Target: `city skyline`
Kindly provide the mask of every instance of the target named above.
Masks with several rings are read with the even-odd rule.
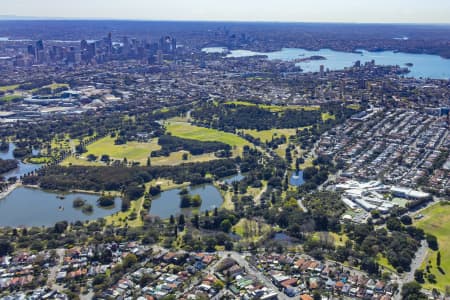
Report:
[[[249,0],[244,2],[236,0],[211,4],[211,1],[203,0],[184,1],[180,0],[169,0],[162,3],[153,1],[135,0],[119,0],[114,2],[102,0],[81,0],[74,2],[63,0],[56,3],[51,0],[43,0],[38,2],[29,0],[18,0],[13,2],[1,0],[0,16],[4,19],[24,18],[63,19],[107,19],[130,20],[163,20],[186,21],[234,21],[297,22],[376,23],[434,23],[439,24],[450,23],[450,3],[442,0],[432,0],[425,2],[417,0],[410,1],[398,0],[381,0],[376,2],[364,0],[344,0],[340,1],[326,0],[309,1],[281,0],[276,2],[269,0]]]

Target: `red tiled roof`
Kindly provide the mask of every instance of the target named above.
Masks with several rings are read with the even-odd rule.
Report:
[[[286,288],[291,286],[295,286],[297,283],[297,279],[293,278],[291,278],[286,280],[282,282],[281,281],[281,285]]]
[[[311,296],[307,294],[304,294],[300,296],[300,299],[303,300],[313,300],[313,296],[312,298]]]

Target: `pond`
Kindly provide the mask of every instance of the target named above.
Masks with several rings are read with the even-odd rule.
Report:
[[[188,216],[192,215],[193,208],[180,208],[181,198],[179,193],[182,189],[173,189],[161,193],[161,194],[153,198],[149,213],[154,216],[158,216],[163,219],[169,218],[171,214],[175,216],[181,214]],[[221,206],[223,202],[222,196],[217,188],[210,184],[197,186],[187,188],[189,189],[190,195],[200,195],[202,202],[199,212],[203,212],[207,210],[211,211]]]
[[[270,60],[282,60],[287,61],[315,56],[323,56],[326,60],[311,60],[298,63],[304,72],[318,72],[321,65],[332,70],[341,70],[347,67],[351,67],[358,59],[362,64],[374,60],[377,65],[398,65],[402,67],[406,67],[410,70],[410,73],[406,74],[407,77],[421,78],[450,79],[450,59],[445,59],[437,55],[420,54],[416,54],[388,51],[371,52],[364,50],[359,50],[356,52],[343,52],[326,49],[312,51],[299,48],[284,48],[279,51],[269,52],[257,52],[246,50],[232,50],[227,52],[221,47],[206,48],[208,53],[224,53],[228,57],[246,57],[258,55],[265,55]],[[411,66],[407,66],[406,64],[412,64]]]
[[[296,171],[292,172],[292,174],[289,181],[290,185],[296,186],[300,186],[304,184],[303,171],[299,170],[300,171]]]
[[[293,238],[282,232],[279,232],[275,233],[272,239],[276,241],[291,242],[292,242]]]
[[[0,199],[0,226],[8,226],[15,227],[24,226],[28,227],[35,226],[52,226],[57,222],[62,221],[66,221],[70,222],[92,220],[107,216],[119,211],[121,207],[121,202],[119,198],[116,198],[114,207],[106,208],[102,208],[97,206],[96,202],[100,195],[85,194],[83,193],[72,193],[64,194],[64,199],[62,199],[61,194],[35,189],[20,186],[3,199]],[[84,213],[81,208],[73,208],[73,199],[80,198],[93,206],[93,212],[89,214]]]
[[[226,177],[220,180],[227,184],[232,184],[234,182],[239,182],[245,178],[245,176],[240,173],[237,174],[233,176],[227,177]]]
[[[19,160],[18,161],[18,167],[15,169],[10,171],[3,174],[0,174],[6,179],[8,179],[12,177],[16,177],[18,178],[30,172],[32,172],[40,168],[43,165],[37,164],[33,164],[25,163]],[[0,159],[15,159],[13,153],[13,152],[16,147],[15,143],[11,143],[10,142],[8,151],[3,151],[5,152],[0,151]],[[39,150],[37,150],[33,149],[32,153],[33,155],[37,155],[39,154]]]

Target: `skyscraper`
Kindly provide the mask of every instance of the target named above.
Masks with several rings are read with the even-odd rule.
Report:
[[[44,44],[42,40],[40,40],[36,42],[35,48],[36,54],[35,53],[36,60],[38,63],[42,63],[45,62],[45,53]]]
[[[122,41],[123,45],[123,55],[126,57],[124,58],[128,58],[128,57],[130,53],[130,45],[128,37],[124,36]]]
[[[162,64],[163,62],[163,52],[162,50],[158,50],[157,53],[157,64]]]
[[[171,49],[172,53],[175,53],[176,52],[177,44],[176,40],[175,38],[171,38]]]

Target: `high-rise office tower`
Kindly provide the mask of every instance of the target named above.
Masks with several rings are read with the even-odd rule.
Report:
[[[122,41],[123,45],[123,55],[126,57],[124,58],[128,58],[128,57],[130,53],[130,45],[128,37],[124,36]]]
[[[177,47],[177,43],[175,38],[171,38],[171,51],[174,53],[175,52]]]
[[[45,55],[44,44],[42,40],[40,40],[36,42],[35,49],[36,52],[35,56],[38,63],[42,63],[45,62]]]

